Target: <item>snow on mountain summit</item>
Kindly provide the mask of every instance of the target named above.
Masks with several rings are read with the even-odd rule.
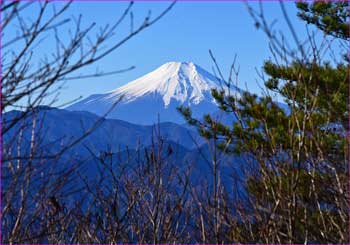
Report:
[[[105,99],[118,100],[122,94],[124,96],[122,102],[125,103],[131,102],[139,97],[149,94],[156,93],[162,96],[165,107],[169,106],[171,99],[173,99],[181,103],[189,102],[187,104],[198,104],[210,95],[211,88],[219,86],[217,78],[204,70],[204,69],[191,62],[168,62],[161,66],[157,69],[123,86],[111,91],[106,94]]]
[[[191,107],[193,115],[201,116],[205,113],[209,113],[219,110],[211,95],[211,89],[220,87],[220,80],[216,77],[192,62],[169,62],[164,64],[155,70],[127,84],[104,94],[98,94],[92,95],[68,107],[67,110],[82,111],[88,111],[100,115],[104,115],[115,102],[119,101],[118,105],[106,117],[124,120],[139,124],[152,124],[158,121],[158,114],[160,117],[160,121],[167,121],[179,123],[184,122],[182,116],[176,111],[178,106],[183,105]]]

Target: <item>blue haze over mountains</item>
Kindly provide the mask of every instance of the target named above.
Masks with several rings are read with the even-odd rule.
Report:
[[[93,95],[64,109],[60,109],[43,106],[39,106],[12,127],[5,135],[3,140],[5,149],[4,156],[9,155],[15,156],[17,149],[16,145],[19,141],[19,132],[24,128],[21,143],[22,155],[30,154],[30,142],[33,123],[33,119],[37,120],[35,128],[37,140],[38,157],[54,155],[64,147],[74,142],[92,128],[92,132],[70,148],[59,158],[58,163],[64,166],[78,162],[85,162],[81,169],[93,179],[96,168],[97,158],[103,154],[110,152],[115,160],[132,162],[143,151],[151,148],[159,135],[172,159],[179,166],[185,168],[189,167],[195,170],[192,175],[193,179],[198,179],[199,176],[210,176],[212,166],[210,150],[210,146],[199,135],[196,130],[187,126],[176,108],[181,105],[189,106],[193,110],[194,116],[199,118],[207,113],[229,120],[218,109],[211,96],[211,88],[219,88],[223,85],[219,79],[192,62],[169,62],[152,72],[123,86],[105,94]],[[221,155],[221,170],[227,176],[222,179],[229,178],[232,173],[239,174],[241,161],[240,157]],[[3,115],[3,121],[5,129],[15,119],[24,115],[21,111],[13,110]],[[122,95],[121,100],[106,118],[101,118]],[[237,97],[243,91],[233,86],[232,93],[237,93]]]

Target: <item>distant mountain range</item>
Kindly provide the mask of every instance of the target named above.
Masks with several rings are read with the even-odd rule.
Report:
[[[104,151],[108,149],[113,152],[117,152],[129,149],[134,149],[138,147],[147,146],[152,143],[152,139],[160,135],[165,141],[180,145],[186,149],[191,150],[198,145],[202,145],[203,141],[195,131],[188,128],[171,122],[161,123],[158,125],[148,126],[138,125],[123,121],[114,119],[104,119],[94,114],[87,112],[74,112],[61,109],[46,107],[38,107],[14,126],[4,137],[4,146],[17,142],[9,139],[15,138],[22,126],[26,125],[23,135],[25,140],[23,142],[24,146],[30,141],[33,119],[37,120],[35,130],[39,133],[37,137],[41,137],[38,143],[37,147],[51,151],[58,150],[62,146],[74,141],[93,128],[91,133],[72,149],[70,153],[78,153],[80,154],[88,149],[94,152]],[[3,122],[5,127],[21,116],[23,112],[14,110],[3,115]]]
[[[179,167],[184,169],[191,168],[194,172],[190,175],[194,179],[204,178],[211,182],[212,157],[210,147],[200,136],[197,131],[186,125],[184,120],[177,110],[178,106],[182,105],[190,107],[195,117],[200,118],[205,114],[209,113],[216,116],[225,116],[221,114],[211,95],[211,88],[221,88],[221,82],[218,78],[191,62],[169,62],[150,73],[123,86],[105,94],[93,95],[64,109],[60,109],[43,106],[38,106],[27,114],[20,111],[14,110],[3,114],[3,127],[6,128],[18,118],[22,118],[12,128],[3,135],[3,158],[5,162],[12,157],[21,156],[30,156],[39,159],[45,159],[46,163],[59,163],[59,169],[78,162],[83,171],[93,179],[98,165],[99,157],[109,153],[118,162],[136,162],[138,158],[144,158],[147,151],[154,147],[159,147],[156,142],[160,138],[166,148],[162,154],[169,154],[170,160]],[[228,156],[220,153],[220,164],[222,172],[229,179],[233,172],[240,173],[239,167],[242,162],[240,157]],[[30,151],[33,132],[35,136],[35,157]],[[45,158],[49,156],[54,156],[67,146],[72,146],[57,158]],[[231,92],[242,93],[239,88],[233,87]],[[117,106],[110,111],[111,106],[118,101]],[[107,111],[111,112],[105,117],[100,117],[105,115]],[[86,137],[80,138],[87,133]]]
[[[203,140],[195,129],[188,126],[176,108],[181,105],[190,107],[194,117],[199,118],[208,113],[216,117],[220,117],[222,122],[229,123],[235,120],[229,115],[225,114],[219,110],[211,95],[211,88],[221,88],[221,82],[218,78],[191,62],[169,62],[148,74],[108,93],[92,95],[64,109],[60,109],[43,106],[39,106],[26,113],[15,110],[2,114],[2,127],[7,129],[12,125],[3,136],[2,158],[3,162],[2,169],[5,174],[12,169],[5,163],[11,163],[17,156],[25,162],[31,159],[44,163],[43,168],[47,171],[51,171],[49,167],[54,166],[60,171],[74,165],[79,167],[75,171],[77,175],[83,174],[93,180],[101,166],[101,158],[108,156],[111,162],[122,165],[126,163],[132,168],[147,161],[147,152],[160,148],[159,139],[164,147],[160,156],[167,169],[175,165],[184,173],[190,170],[191,181],[201,185],[202,181],[212,184],[213,178],[212,142]],[[243,159],[246,155],[236,156],[222,153],[218,151],[216,157],[220,172],[220,179],[226,188],[233,188],[240,189],[244,194],[244,178],[234,188],[229,180],[234,176],[243,177],[242,171],[255,171]],[[239,97],[244,91],[236,87],[232,87],[230,92],[234,93]],[[117,101],[116,107],[110,110]],[[68,146],[65,151],[60,153]],[[35,150],[31,151],[32,146]]]
[[[114,155],[119,154],[125,157],[130,153],[135,155],[141,149],[147,149],[153,146],[158,135],[169,146],[177,162],[182,166],[189,162],[199,164],[199,169],[208,173],[211,165],[211,155],[208,144],[200,136],[196,130],[186,125],[184,120],[176,108],[181,105],[190,107],[195,117],[199,118],[207,113],[220,117],[225,123],[233,121],[232,116],[220,112],[211,95],[211,88],[221,88],[221,82],[218,78],[191,62],[169,62],[150,73],[123,86],[105,94],[93,95],[64,109],[60,109],[43,106],[36,107],[26,115],[20,111],[14,110],[3,114],[3,128],[7,128],[17,118],[25,117],[16,123],[3,137],[3,159],[19,154],[25,156],[30,154],[32,132],[35,132],[35,153],[39,154],[38,158],[49,155],[53,155],[66,146],[72,145],[63,155],[60,161],[68,164],[73,160],[91,159],[84,162],[89,162],[93,157],[108,152]],[[119,98],[123,98],[117,105],[106,117],[102,117]],[[238,97],[244,92],[236,87],[232,87],[230,92],[235,93]],[[229,166],[233,156],[224,156],[225,162]],[[90,132],[85,137],[81,138],[86,132]]]
[[[159,148],[159,138],[163,143],[163,154],[168,154],[169,160],[183,170],[190,167],[193,171],[191,175],[194,180],[201,178],[209,178],[212,166],[212,158],[209,145],[203,140],[195,130],[170,122],[161,123],[157,125],[150,126],[138,125],[115,119],[105,119],[89,112],[71,111],[43,106],[39,106],[32,111],[14,125],[3,137],[3,161],[19,155],[25,158],[31,155],[30,151],[32,132],[35,132],[35,145],[34,158],[43,159],[48,163],[58,161],[62,167],[75,163],[83,163],[81,167],[83,172],[92,178],[94,177],[99,157],[104,154],[111,154],[117,163],[130,162],[131,166],[139,158],[144,161],[144,154],[147,149],[150,153],[152,147]],[[224,179],[229,179],[233,172],[240,173],[241,162],[240,157],[228,156],[221,153],[219,159]],[[23,112],[14,110],[3,114],[3,126],[7,127],[14,120],[23,116]],[[93,128],[91,133],[67,150],[57,159],[46,159],[46,156],[51,156],[60,152],[63,148],[79,139]],[[17,149],[21,149],[20,155]]]
[[[168,62],[157,69],[121,87],[104,94],[94,94],[66,108],[67,110],[76,111],[87,111],[101,116],[105,114],[117,101],[122,100],[107,115],[108,118],[118,119],[141,125],[151,125],[159,121],[164,122],[184,123],[184,120],[176,108],[181,105],[190,107],[195,117],[201,117],[206,113],[217,113],[218,109],[211,95],[211,88],[220,88],[222,85],[220,79],[210,73],[199,66],[191,62]],[[232,87],[233,92],[241,93],[240,88]]]

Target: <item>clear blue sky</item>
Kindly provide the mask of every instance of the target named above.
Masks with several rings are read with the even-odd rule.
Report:
[[[170,61],[192,61],[211,72],[213,64],[208,53],[209,48],[213,51],[223,71],[226,75],[236,53],[237,61],[240,66],[240,87],[247,86],[249,90],[259,93],[260,89],[257,86],[257,80],[261,83],[255,70],[256,68],[260,69],[264,61],[270,57],[266,35],[262,31],[255,28],[254,23],[247,10],[244,2],[183,2],[179,1],[174,7],[164,18],[138,35],[107,57],[82,72],[90,73],[95,71],[97,67],[106,72],[135,65],[137,69],[121,74],[96,78],[68,81],[60,94],[58,105],[72,100],[80,96],[86,97],[91,94],[102,93],[112,90],[155,69],[164,63]],[[92,22],[96,22],[98,27],[109,23],[113,23],[120,15],[128,4],[127,2],[96,2],[74,2],[67,15],[83,15],[83,24],[87,25]],[[133,10],[137,25],[147,14],[150,9],[154,17],[170,4],[169,2],[136,2]],[[276,30],[281,30],[288,37],[287,27],[281,11],[280,5],[278,1],[262,3],[269,21],[277,20]],[[288,13],[297,31],[305,34],[305,24],[296,17],[296,10],[294,2],[285,2]],[[129,31],[129,21],[120,26],[120,32],[115,38],[121,37]],[[39,48],[42,53],[53,47],[47,46]],[[60,33],[62,39],[69,38],[64,31]],[[258,2],[248,2],[254,7],[258,7]]]

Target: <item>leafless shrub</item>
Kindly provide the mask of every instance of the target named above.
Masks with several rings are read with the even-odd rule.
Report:
[[[105,120],[102,118],[80,136],[69,141],[59,141],[51,147],[42,145],[44,115],[37,116],[38,105],[55,103],[60,90],[65,81],[90,77],[96,77],[114,74],[132,69],[133,67],[114,71],[98,72],[91,74],[77,74],[84,68],[92,65],[110,54],[140,32],[151,26],[164,16],[173,7],[173,3],[161,13],[153,18],[149,15],[145,16],[144,21],[136,27],[133,22],[132,1],[125,9],[121,16],[117,17],[113,23],[96,30],[96,23],[86,26],[82,25],[82,16],[66,18],[64,17],[72,3],[59,4],[46,1],[32,2],[10,1],[1,1],[1,8],[2,19],[1,24],[2,29],[1,66],[2,72],[1,81],[2,85],[1,106],[2,113],[18,108],[18,113],[7,114],[2,120],[2,139],[7,139],[2,146],[2,217],[2,243],[68,243],[76,241],[89,241],[89,234],[77,238],[74,226],[85,221],[84,213],[80,213],[80,220],[76,213],[81,210],[79,205],[74,209],[65,206],[64,200],[69,200],[72,195],[81,191],[82,185],[76,183],[79,171],[83,164],[72,159],[63,166],[60,159],[67,150],[78,144],[98,127]],[[131,30],[118,40],[115,35],[121,23],[130,21]],[[48,52],[37,58],[37,49],[48,44]],[[62,40],[60,32],[69,31],[69,39]],[[31,13],[31,18],[27,18],[27,13]],[[110,46],[104,47],[108,40]]]

